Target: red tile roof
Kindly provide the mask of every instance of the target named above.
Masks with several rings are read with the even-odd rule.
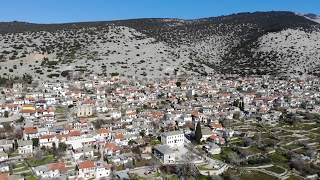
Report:
[[[22,108],[31,108],[29,107],[34,108],[34,105],[32,104],[24,104]]]
[[[55,135],[51,134],[46,134],[48,135],[43,135],[39,138],[42,139],[49,139],[55,137]]]
[[[48,170],[52,170],[53,171],[57,170],[61,172],[66,172],[67,170],[67,169],[64,163],[62,162],[58,163],[54,163],[48,164]]]
[[[55,112],[55,111],[52,107],[48,108],[47,112],[48,111],[49,112]]]
[[[97,130],[97,133],[100,134],[106,134],[110,133],[110,130],[106,128],[101,128]]]
[[[218,123],[212,123],[211,122],[210,127],[214,129],[219,129],[223,128],[222,124]]]
[[[121,133],[116,133],[115,135],[115,139],[120,139],[120,140],[124,139],[124,135]]]
[[[80,136],[81,134],[82,133],[78,130],[73,130],[69,132],[68,135],[69,136]]]
[[[110,150],[112,150],[114,152],[118,150],[120,150],[120,149],[116,144],[112,143],[106,143],[105,145],[105,149]]]
[[[95,163],[93,161],[87,160],[88,161],[84,161],[78,164],[80,165],[79,166],[78,165],[79,169],[83,169],[94,168],[95,167]]]
[[[25,127],[24,129],[24,133],[27,134],[34,134],[38,133],[38,131],[37,127]]]
[[[9,180],[9,174],[0,174],[0,179],[3,180]]]
[[[37,110],[28,109],[24,109],[20,111],[22,112],[20,113],[35,113],[36,111]]]
[[[95,103],[95,101],[90,99],[87,99],[83,101],[83,104],[92,105],[96,104]]]
[[[215,134],[214,134],[209,137],[209,138],[213,140],[220,139],[218,138],[220,137]]]

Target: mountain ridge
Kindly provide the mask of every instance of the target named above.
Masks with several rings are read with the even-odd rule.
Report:
[[[257,15],[278,14],[289,14],[294,15],[300,13],[296,13],[288,11],[274,11],[262,12],[258,11],[256,12],[244,12],[227,15],[208,17],[195,19],[191,19],[169,18],[139,18],[127,19],[115,20],[111,20],[103,21],[105,20],[93,21],[76,22],[56,23],[35,23],[24,21],[18,21],[0,22],[0,33],[17,33],[21,32],[28,31],[28,30],[24,28],[22,29],[18,29],[18,31],[14,31],[10,32],[9,30],[5,31],[4,28],[7,26],[17,26],[17,29],[18,27],[23,25],[28,26],[38,26],[39,30],[36,31],[46,30],[48,29],[40,29],[45,27],[43,26],[48,26],[64,28],[70,28],[70,26],[78,25],[84,27],[89,26],[93,26],[109,24],[120,24],[128,22],[149,21],[160,21],[164,20],[177,21],[177,22],[182,21],[186,22],[205,21],[217,21],[226,20],[235,17],[245,16],[249,17],[253,15]],[[317,16],[316,14],[301,14],[303,18],[304,17]]]
[[[207,75],[213,73],[248,75],[298,75],[305,74],[318,75],[320,71],[320,61],[319,56],[316,52],[320,49],[319,40],[320,25],[304,16],[292,12],[282,11],[242,13],[224,16],[204,18],[193,20],[185,20],[173,18],[147,18],[112,21],[102,21],[58,24],[35,24],[23,22],[0,23],[0,33],[2,38],[0,45],[2,52],[0,52],[0,65],[5,67],[0,69],[0,75],[12,76],[17,75],[16,69],[31,73],[35,78],[45,80],[61,76],[67,66],[69,72],[76,73],[106,75],[117,73],[122,75],[145,76],[156,77],[169,75],[178,72],[182,73]]]

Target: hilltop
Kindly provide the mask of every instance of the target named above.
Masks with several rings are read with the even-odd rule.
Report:
[[[313,20],[318,16],[312,15],[302,15],[291,12],[274,12],[241,13],[225,16],[205,18],[192,20],[153,18],[149,19],[137,19],[113,21],[86,22],[57,24],[36,24],[24,22],[6,22],[0,23],[0,73],[2,77],[14,77],[29,73],[34,79],[45,80],[50,80],[63,77],[68,78],[80,78],[93,73],[106,76],[115,75],[150,77],[168,76],[173,74],[182,73],[207,75],[213,73],[246,75],[270,75],[283,76],[320,75],[320,24]]]

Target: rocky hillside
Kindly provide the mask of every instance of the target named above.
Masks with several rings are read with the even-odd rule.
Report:
[[[59,24],[35,24],[19,22],[0,23],[0,76],[7,77],[23,76],[25,74],[31,75],[34,79],[45,80],[58,80],[62,78],[83,78],[90,74],[97,74],[103,76],[117,75],[151,77],[167,76],[176,73],[195,73],[205,75],[212,73],[250,75],[254,74],[287,75],[320,74],[320,25],[309,16],[304,16],[289,12],[259,12],[255,13],[243,13],[225,16],[192,20],[168,19],[143,19],[103,22],[94,22]]]

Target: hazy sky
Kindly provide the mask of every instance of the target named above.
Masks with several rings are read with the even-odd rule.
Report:
[[[320,0],[1,0],[0,11],[0,21],[24,21],[40,23],[49,23],[70,22],[85,21],[108,20],[136,18],[159,17],[178,18],[191,19],[205,17],[224,15],[240,12],[269,11],[274,10],[281,10],[308,13],[320,14]]]

